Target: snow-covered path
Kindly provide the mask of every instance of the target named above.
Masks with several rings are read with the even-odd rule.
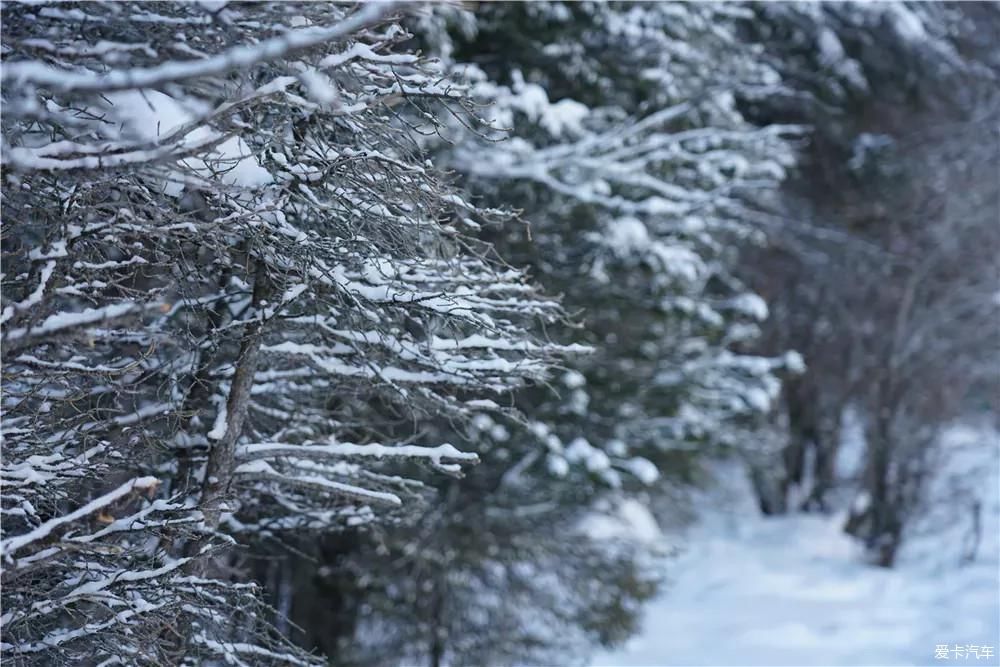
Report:
[[[593,657],[592,665],[604,667],[686,665],[838,665],[865,666],[959,664],[997,665],[1000,646],[1000,501],[997,483],[997,442],[983,446],[983,433],[966,430],[952,434],[950,442],[965,447],[977,463],[964,454],[953,459],[952,475],[945,475],[939,489],[956,499],[953,476],[973,481],[983,506],[983,536],[975,563],[959,567],[960,542],[967,529],[960,521],[913,537],[896,570],[886,570],[863,564],[858,546],[841,532],[843,517],[794,516],[766,520],[755,511],[746,488],[735,492],[736,505],[711,508],[685,536],[685,552],[669,566],[670,579],[659,598],[646,608],[643,631],[618,651]],[[952,651],[948,660],[934,658],[937,644],[991,646],[994,657],[959,657]]]

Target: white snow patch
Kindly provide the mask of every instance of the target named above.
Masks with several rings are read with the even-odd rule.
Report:
[[[570,389],[576,389],[582,387],[587,383],[584,375],[578,371],[572,370],[568,370],[563,374],[562,379],[564,385]]]
[[[105,96],[111,104],[109,113],[119,121],[125,134],[131,138],[158,141],[191,122],[209,110],[208,104],[192,98],[181,101],[155,90],[132,90],[110,93]],[[180,164],[204,177],[213,177],[218,171],[218,177],[224,184],[252,188],[273,183],[270,173],[260,165],[247,143],[242,138],[234,136],[225,139],[199,157],[182,160]],[[207,142],[217,135],[216,131],[205,126],[199,126],[186,133],[180,141],[182,145],[193,146]],[[179,196],[183,188],[182,183],[171,180],[164,184],[166,195]],[[118,138],[116,126],[113,138]]]
[[[934,659],[936,644],[992,646],[993,659],[958,659],[963,663],[997,666],[1000,634],[1000,438],[994,430],[956,427],[946,433],[941,446],[950,451],[931,490],[935,508],[961,510],[960,498],[980,500],[982,539],[974,561],[960,566],[956,560],[968,523],[932,513],[924,530],[912,534],[902,550],[896,569],[888,570],[864,564],[859,544],[841,531],[845,516],[794,515],[772,519],[760,516],[742,471],[736,470],[725,486],[736,494],[732,499],[702,498],[701,519],[686,532],[686,552],[666,567],[673,582],[647,607],[642,630],[622,648],[594,656],[594,667],[692,665],[842,666],[950,664]],[[614,520],[595,523],[595,530],[614,534]],[[956,495],[955,481],[962,480],[966,492]]]
[[[635,499],[624,499],[615,503],[609,511],[591,514],[582,522],[581,529],[592,538],[600,540],[627,540],[650,544],[662,543],[664,537],[655,518],[647,507]]]

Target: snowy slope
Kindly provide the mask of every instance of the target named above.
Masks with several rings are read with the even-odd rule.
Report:
[[[619,650],[593,657],[594,667],[670,665],[868,665],[1000,664],[997,658],[950,656],[949,660],[935,659],[935,645],[988,645],[1000,650],[1000,440],[996,432],[956,426],[942,439],[947,463],[931,491],[935,509],[917,526],[894,571],[864,565],[857,544],[841,532],[844,517],[794,516],[772,519],[759,516],[747,485],[735,471],[724,482],[731,496],[723,503],[716,496],[684,537],[685,553],[669,566],[671,582],[646,611],[643,631]],[[959,566],[972,515],[965,509],[974,496],[982,503],[982,537],[975,562]]]

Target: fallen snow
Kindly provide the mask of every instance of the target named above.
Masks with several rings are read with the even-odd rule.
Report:
[[[179,100],[155,90],[128,90],[108,94],[104,96],[111,104],[109,111],[120,121],[125,134],[133,138],[155,141],[160,141],[176,132],[210,109],[207,104],[192,97]],[[263,168],[244,139],[234,136],[223,138],[214,130],[206,126],[199,126],[186,133],[181,141],[186,147],[219,141],[217,145],[197,157],[190,157],[181,161],[182,165],[203,176],[210,177],[217,171],[222,172],[219,176],[224,183],[247,188],[255,188],[270,184],[273,180],[270,173]],[[182,179],[164,182],[164,192],[171,196],[179,196],[183,188]],[[112,136],[120,130],[115,127]]]
[[[663,536],[652,513],[638,501],[633,499],[624,499],[612,503],[602,511],[591,514],[582,523],[581,530],[594,539],[601,540],[626,541],[651,544],[662,541]]]
[[[672,665],[797,665],[882,665],[1000,664],[996,657],[934,659],[938,644],[992,646],[994,657],[1000,647],[1000,438],[994,430],[953,428],[942,441],[949,456],[934,487],[935,507],[901,552],[897,569],[887,570],[864,564],[858,545],[840,530],[845,516],[799,515],[766,519],[756,511],[747,482],[734,472],[721,484],[731,492],[729,499],[703,498],[707,506],[683,538],[683,555],[668,565],[668,584],[646,610],[642,631],[622,648],[593,657],[594,667]],[[974,563],[959,565],[963,537],[967,532],[965,505],[971,494],[982,502],[982,539]]]

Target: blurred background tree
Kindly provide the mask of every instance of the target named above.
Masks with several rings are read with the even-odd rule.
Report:
[[[998,274],[998,138],[997,53],[989,45],[1000,28],[995,4],[799,4],[758,4],[746,30],[762,41],[791,93],[747,104],[748,114],[763,121],[808,122],[813,128],[798,171],[784,183],[769,247],[745,251],[741,269],[773,308],[760,343],[762,350],[798,349],[807,358],[808,372],[786,384],[782,409],[775,413],[781,448],[751,463],[763,511],[773,514],[797,509],[830,510],[839,503],[834,475],[841,423],[848,409],[864,422],[867,446],[859,496],[845,528],[862,539],[877,563],[891,566],[907,523],[919,509],[922,489],[935,466],[934,444],[941,427],[976,403],[995,402],[999,388],[996,289]]]

